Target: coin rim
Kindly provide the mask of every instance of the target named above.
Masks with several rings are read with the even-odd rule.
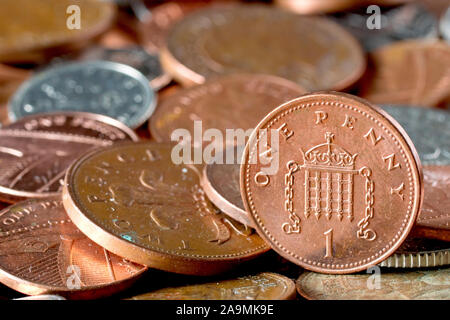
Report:
[[[386,112],[380,108],[359,97],[340,92],[330,91],[322,91],[310,94],[306,94],[285,103],[276,108],[271,112],[256,126],[247,143],[244,150],[241,161],[240,180],[241,195],[246,209],[250,214],[252,220],[256,230],[261,237],[270,245],[272,249],[287,260],[304,268],[315,272],[333,274],[343,274],[352,273],[365,270],[369,267],[384,260],[394,253],[406,238],[413,227],[415,221],[422,206],[424,191],[422,166],[417,152],[411,140],[406,132],[396,120]],[[349,104],[357,104],[359,110],[363,106],[387,121],[392,127],[389,131],[397,131],[399,138],[403,140],[404,145],[401,149],[405,150],[405,156],[411,163],[411,171],[413,184],[416,186],[415,195],[416,200],[411,209],[409,221],[404,228],[402,234],[397,241],[375,259],[365,258],[368,262],[362,263],[358,266],[352,267],[327,268],[307,264],[280,249],[266,234],[257,223],[248,201],[247,190],[245,186],[247,161],[249,154],[249,148],[252,141],[256,141],[257,131],[281,111],[295,104],[300,105],[305,100],[310,100],[315,98],[319,100],[325,99],[335,99],[340,104],[346,103]],[[279,245],[283,248],[282,244]]]

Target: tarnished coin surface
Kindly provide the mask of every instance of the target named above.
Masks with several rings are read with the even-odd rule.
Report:
[[[240,183],[242,196],[246,210],[251,214],[254,226],[263,239],[279,254],[290,261],[312,271],[328,273],[349,273],[364,270],[369,266],[381,262],[395,251],[405,239],[414,223],[421,206],[423,191],[420,162],[412,143],[398,123],[384,112],[357,97],[341,93],[325,92],[305,95],[282,105],[270,113],[259,123],[246,146],[241,166]],[[278,136],[279,143],[272,137]]]
[[[158,54],[150,54],[142,48],[138,46],[131,46],[118,49],[101,47],[97,46],[98,47],[92,47],[84,51],[82,55],[78,58],[82,60],[105,60],[120,63],[131,66],[141,72],[149,81],[151,86],[154,90],[158,90],[168,84],[171,80],[170,76],[162,70],[159,60]]]
[[[370,273],[366,274],[346,275],[334,275],[322,274],[311,272],[305,272],[297,279],[297,290],[299,294],[308,299],[315,300],[446,300],[450,299],[450,268],[445,269],[412,271],[410,272],[383,273],[376,281],[372,280],[375,276]]]
[[[202,144],[210,144],[206,141],[195,141],[194,137],[195,129],[195,121],[199,121],[203,130],[218,129],[225,139],[227,129],[240,129],[244,131],[254,128],[262,118],[280,104],[297,97],[306,92],[301,87],[290,81],[275,76],[252,74],[233,74],[213,79],[204,84],[181,90],[161,100],[149,122],[151,134],[158,142],[170,142],[172,133],[177,129],[187,129],[191,136],[191,143],[196,146]],[[235,141],[226,141],[225,144],[234,145]],[[245,139],[239,143],[245,145]]]
[[[439,41],[406,40],[378,49],[370,55],[369,71],[362,82],[360,95],[373,103],[380,104],[403,104],[418,105],[428,107],[437,105],[449,97],[450,85],[450,46],[446,43]]]
[[[450,263],[450,245],[447,241],[443,241],[419,238],[412,238],[408,237],[395,253],[379,264],[381,267],[398,268],[425,268],[449,265]]]
[[[420,159],[423,165],[450,165],[450,112],[442,110],[423,108],[409,105],[395,106],[382,105],[382,108],[398,121],[412,140],[419,154]]]
[[[174,26],[167,39],[167,45],[161,53],[161,64],[178,81],[185,85],[199,84],[214,76],[240,72],[270,74],[282,77],[297,83],[307,90],[332,89],[339,90],[350,86],[362,76],[366,63],[359,43],[344,29],[332,21],[325,18],[301,16],[284,10],[262,5],[230,5],[221,7],[213,7],[196,10]]]
[[[252,221],[245,209],[241,196],[239,183],[240,167],[240,161],[231,163],[227,163],[226,155],[232,153],[236,155],[236,159],[241,159],[242,151],[239,155],[238,152],[242,149],[235,148],[231,148],[228,152],[217,155],[216,159],[222,160],[219,163],[215,162],[205,165],[201,181],[202,186],[207,196],[211,202],[226,214],[230,216],[234,219],[248,226],[252,226]]]
[[[366,9],[354,12],[345,12],[337,14],[331,17],[335,21],[344,27],[360,41],[366,51],[372,51],[382,46],[390,44],[397,41],[416,38],[438,38],[438,22],[434,15],[430,12],[420,3],[411,3],[409,4],[392,8],[381,11],[380,28],[369,28],[368,16]]]
[[[116,10],[115,5],[104,1],[88,0],[79,0],[75,2],[68,0],[43,0],[39,1],[19,0],[1,0],[0,5],[0,61],[13,62],[25,62],[34,61],[36,56],[41,57],[45,50],[54,50],[59,49],[63,46],[79,46],[105,31],[111,24],[114,18]]]
[[[60,194],[63,180],[66,169],[77,157],[91,148],[110,145],[116,141],[131,140],[138,140],[136,134],[130,129],[118,121],[108,117],[95,114],[83,113],[62,112],[56,113],[36,115],[25,117],[14,123],[0,129],[0,199],[9,202],[15,202],[27,198],[43,198]]]
[[[296,295],[295,283],[290,279],[284,276],[273,273],[266,272],[255,275],[245,276],[233,279],[187,286],[165,288],[133,297],[132,300],[285,300],[294,299]]]
[[[109,252],[90,240],[74,226],[64,210],[60,197],[46,199],[30,200],[16,204],[0,212],[0,282],[20,292],[31,295],[54,293],[70,298],[83,298],[88,299],[104,296],[108,296],[127,287],[145,271],[145,267],[128,261]]]
[[[156,103],[156,97],[145,76],[137,70],[127,65],[108,61],[87,61],[67,64],[48,69],[37,74],[24,83],[17,91],[10,101],[9,106],[9,117],[14,121],[28,115],[48,112],[63,111],[80,111],[101,114],[114,118],[133,128],[137,127],[146,121],[154,111]]]
[[[190,165],[175,165],[171,156],[173,145],[143,142],[123,144],[94,151],[79,159],[67,172],[63,194],[64,205],[73,222],[90,238],[110,251],[134,261],[157,269],[184,274],[208,275],[221,272],[241,262],[256,257],[269,249],[262,239],[250,229],[227,217],[210,203],[200,185],[200,169]]]

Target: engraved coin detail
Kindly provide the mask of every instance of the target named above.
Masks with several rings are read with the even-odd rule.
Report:
[[[20,292],[31,295],[54,293],[70,298],[90,298],[108,296],[127,287],[145,271],[145,267],[128,261],[109,252],[91,241],[75,227],[67,215],[59,198],[50,198],[38,200],[30,200],[16,204],[0,212],[0,282]]]
[[[373,279],[377,275],[371,274],[343,275],[331,275],[308,272],[303,273],[297,280],[297,291],[304,297],[308,299],[319,300],[351,300],[355,299],[366,300],[446,300],[450,299],[450,268],[445,269],[433,270],[424,270],[398,273],[387,273],[383,272],[379,278]]]
[[[296,295],[295,283],[290,279],[278,274],[265,272],[255,275],[244,276],[236,279],[224,280],[216,282],[207,283],[177,287],[172,287],[160,289],[133,297],[132,300],[285,300],[294,299]]]
[[[257,256],[269,249],[261,238],[250,229],[227,217],[210,203],[199,183],[201,173],[199,168],[188,165],[175,165],[171,159],[172,144],[142,143],[118,145],[94,151],[80,158],[67,172],[63,196],[65,207],[74,223],[91,239],[111,251],[132,261],[163,270],[185,274],[207,275],[221,272],[241,262]]]
[[[177,80],[185,85],[199,84],[214,76],[240,72],[270,74],[282,77],[297,83],[307,90],[332,89],[339,90],[350,86],[360,78],[365,68],[365,61],[360,45],[349,33],[333,21],[323,18],[302,16],[279,9],[262,5],[231,5],[220,7],[214,7],[196,10],[174,26],[167,39],[167,45],[161,53],[161,64]],[[265,50],[260,50],[262,44]]]
[[[14,123],[0,129],[0,199],[9,202],[15,202],[27,198],[43,198],[60,194],[65,172],[69,165],[78,157],[91,148],[110,145],[114,142],[128,140],[138,140],[136,134],[130,129],[118,121],[108,117],[89,113],[58,112],[25,117]]]
[[[419,154],[422,165],[450,165],[450,113],[446,111],[441,110],[421,108],[408,105],[402,106],[391,106],[383,105],[382,108],[398,121],[412,140]]]
[[[153,91],[149,86],[147,78],[134,68],[123,64],[106,61],[89,61],[62,65],[39,73],[24,83],[13,96],[9,104],[9,116],[13,121],[28,115],[56,111],[81,111],[102,114],[118,120],[130,127],[136,128],[148,119],[153,112],[156,104],[156,97]]]
[[[348,273],[364,270],[369,266],[380,262],[393,253],[407,236],[419,212],[423,190],[419,159],[411,142],[399,125],[385,113],[357,97],[340,93],[317,93],[303,96],[282,105],[266,116],[256,128],[245,149],[240,177],[241,193],[246,209],[251,215],[255,228],[274,250],[288,260],[310,270],[327,273]],[[267,172],[267,168],[258,159],[268,153],[276,155],[279,166],[276,172]],[[271,145],[272,139],[268,135],[279,135],[279,145]],[[264,143],[265,149],[261,150],[261,143]]]

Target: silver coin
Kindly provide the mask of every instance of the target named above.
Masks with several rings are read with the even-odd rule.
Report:
[[[448,42],[450,42],[450,6],[449,6],[446,11],[443,15],[440,20],[440,32],[443,38]]]
[[[368,25],[371,14],[368,14],[364,11],[339,13],[332,16],[332,19],[343,26],[359,40],[365,50],[370,52],[380,47],[396,41],[418,38],[438,38],[438,23],[434,15],[430,12],[422,5],[418,3],[412,3],[389,9],[383,10],[380,17],[380,28],[369,29]]]
[[[80,60],[103,60],[121,63],[128,65],[140,71],[149,81],[152,88],[156,91],[165,86],[171,81],[171,77],[162,70],[158,54],[150,54],[141,47],[137,46],[132,46],[118,49],[101,47],[97,46],[98,47],[92,47],[84,51],[79,57]]]
[[[81,111],[106,115],[119,121],[132,128],[136,128],[145,122],[154,111],[156,104],[156,95],[149,85],[147,78],[139,71],[127,65],[106,61],[87,61],[61,65],[48,69],[37,74],[24,83],[15,93],[9,103],[8,113],[11,120],[15,121],[28,115],[58,111]]]
[[[409,106],[387,106],[385,105],[381,107],[398,121],[412,140],[419,154],[420,159],[423,165],[450,165],[450,114],[448,111]]]

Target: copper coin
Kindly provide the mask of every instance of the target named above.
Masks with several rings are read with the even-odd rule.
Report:
[[[173,131],[180,128],[188,130],[193,138],[195,133],[194,121],[201,121],[202,131],[212,128],[220,130],[225,138],[227,129],[241,129],[245,130],[252,129],[269,112],[282,103],[302,95],[306,91],[294,83],[278,77],[268,75],[246,74],[235,74],[220,77],[210,80],[204,84],[181,90],[172,95],[168,96],[159,103],[149,122],[151,134],[158,142],[169,142]],[[197,146],[202,143],[193,139],[192,143]],[[240,143],[245,145],[245,140]],[[233,145],[233,141],[228,142]]]
[[[114,141],[131,140],[139,140],[134,132],[118,121],[105,116],[87,113],[67,112],[42,114],[25,117],[14,123],[0,129],[0,199],[9,202],[14,202],[27,198],[42,198],[60,194],[65,171],[72,162],[83,153],[92,148],[111,145]]]
[[[425,268],[450,265],[450,245],[447,241],[443,241],[420,238],[412,238],[409,236],[396,252],[378,265],[383,267],[396,268]]]
[[[329,275],[310,272],[303,273],[297,280],[297,292],[307,299],[318,300],[430,300],[450,300],[450,268],[437,270],[425,270],[397,273],[382,273],[378,278],[374,278],[375,274],[341,275]]]
[[[371,70],[363,80],[360,95],[373,103],[382,104],[408,104],[426,106],[435,106],[450,97],[450,46],[444,42],[436,41],[429,41],[411,40],[398,42],[381,48],[371,54]]]
[[[417,218],[415,226],[412,232],[417,236],[420,236],[450,241],[450,198],[449,194],[450,186],[450,166],[425,166],[423,171],[424,175],[424,199],[421,211]]]
[[[354,96],[331,92],[306,95],[282,105],[265,117],[256,128],[246,146],[241,166],[240,182],[242,196],[246,210],[250,213],[256,230],[275,251],[290,261],[312,271],[328,273],[348,273],[363,270],[382,261],[394,252],[406,238],[418,214],[423,196],[420,162],[412,143],[398,123],[385,112]],[[275,135],[279,137],[278,145],[272,142]],[[259,155],[255,152],[259,144]]]
[[[66,175],[63,197],[64,206],[74,223],[91,239],[112,252],[136,262],[158,269],[183,274],[208,275],[218,273],[231,268],[241,262],[256,257],[269,249],[262,239],[250,229],[227,217],[211,204],[199,184],[200,169],[190,165],[176,165],[172,160],[172,145],[142,142],[118,145],[90,152],[75,162]]]
[[[86,0],[80,0],[76,2],[77,8],[73,7],[75,3],[69,0],[43,0],[38,2],[26,0],[1,0],[0,5],[0,60],[11,62],[17,61],[22,62],[28,60],[27,53],[35,53],[39,50],[45,50],[66,45],[79,44],[100,34],[110,26],[115,15],[116,9],[115,5],[104,1]],[[77,11],[79,16],[77,20]]]
[[[361,5],[361,0],[275,0],[275,4],[281,7],[300,14],[318,14],[330,12],[334,12],[349,9]]]
[[[239,278],[219,281],[186,286],[165,288],[132,297],[131,300],[288,300],[296,298],[296,290],[295,283],[290,279],[284,276],[274,273],[265,272],[255,275],[243,276]]]
[[[262,5],[230,5],[226,6],[206,8],[195,11],[176,24],[168,36],[167,45],[161,52],[161,64],[178,81],[185,85],[199,84],[214,76],[239,72],[271,74],[285,78],[297,83],[308,90],[331,89],[341,90],[350,86],[361,77],[366,65],[362,50],[356,39],[336,23],[325,18],[301,16],[284,10]]]
[[[226,163],[226,153],[223,153],[217,156],[221,160],[220,164],[215,162],[205,165],[201,181],[202,186],[209,200],[223,212],[239,222],[248,226],[252,226],[252,221],[249,215],[246,211],[241,197],[239,181],[240,169],[240,163]],[[227,153],[232,152],[236,155],[236,159],[241,159],[241,155],[238,154],[239,150],[238,148],[233,148]]]
[[[143,266],[132,263],[107,251],[90,240],[74,226],[64,210],[60,197],[30,200],[16,204],[0,212],[0,282],[10,287],[25,294],[34,295],[53,293],[62,295],[69,298],[91,298],[110,295],[127,287],[147,269]]]

